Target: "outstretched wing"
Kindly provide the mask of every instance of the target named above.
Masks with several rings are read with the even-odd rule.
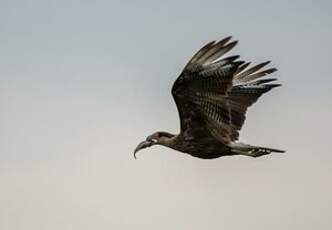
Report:
[[[199,50],[190,60],[172,87],[172,94],[176,103],[179,112],[181,127],[181,134],[196,139],[209,136],[225,144],[232,142],[238,139],[239,131],[243,125],[247,108],[253,104],[262,94],[279,85],[280,84],[266,84],[277,79],[259,79],[275,71],[275,68],[261,70],[270,62],[266,62],[250,67],[250,63],[246,63],[242,61],[238,61],[239,56],[231,56],[223,58],[224,54],[230,51],[237,43],[237,41],[230,41],[232,37],[228,37],[218,42],[212,41]]]

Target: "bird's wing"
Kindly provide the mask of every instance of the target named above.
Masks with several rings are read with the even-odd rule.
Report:
[[[250,67],[250,63],[246,63],[242,61],[238,61],[239,56],[230,56],[225,58],[222,56],[232,49],[237,43],[237,41],[230,41],[232,37],[228,37],[218,42],[212,41],[200,49],[190,60],[172,87],[172,94],[176,103],[179,112],[181,127],[181,132],[194,138],[209,135],[225,144],[227,144],[238,139],[239,131],[243,125],[247,108],[253,104],[262,94],[279,85],[280,84],[265,84],[277,79],[258,79],[277,70],[274,68],[260,70],[270,62],[266,62]]]

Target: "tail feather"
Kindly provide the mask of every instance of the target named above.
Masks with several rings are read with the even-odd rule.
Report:
[[[231,144],[231,151],[238,154],[243,155],[254,157],[261,157],[259,156],[267,155],[273,152],[279,153],[283,153],[286,151],[272,148],[262,147],[257,146],[253,146],[246,144],[238,142],[239,143],[235,143]]]

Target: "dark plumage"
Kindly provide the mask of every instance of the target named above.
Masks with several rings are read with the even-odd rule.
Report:
[[[134,156],[138,150],[157,144],[166,146],[184,153],[197,157],[205,159],[210,159],[228,155],[243,155],[257,157],[268,154],[272,152],[285,152],[281,150],[255,146],[237,142],[239,136],[239,132],[244,123],[247,108],[257,101],[260,96],[273,88],[280,86],[279,84],[270,83],[276,80],[275,78],[262,78],[276,71],[276,68],[265,68],[270,62],[265,62],[252,66],[247,62],[239,61],[239,56],[222,57],[228,52],[237,44],[237,41],[230,41],[232,37],[228,37],[217,42],[214,41],[207,44],[198,51],[189,61],[173,85],[172,90],[172,94],[178,109],[180,120],[181,131],[179,135],[175,135],[164,132],[157,132],[147,137],[147,139],[138,145],[134,152]]]

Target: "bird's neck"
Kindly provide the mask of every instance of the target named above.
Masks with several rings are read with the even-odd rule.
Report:
[[[163,136],[163,137],[159,139],[158,144],[168,147],[172,148],[172,146],[173,146],[176,139],[177,135],[172,134],[168,133],[170,135],[166,136]]]
[[[163,137],[161,140],[160,139],[158,144],[168,147],[175,150],[183,152],[182,151],[182,150],[178,144],[178,139],[179,135],[172,135],[172,137]]]

